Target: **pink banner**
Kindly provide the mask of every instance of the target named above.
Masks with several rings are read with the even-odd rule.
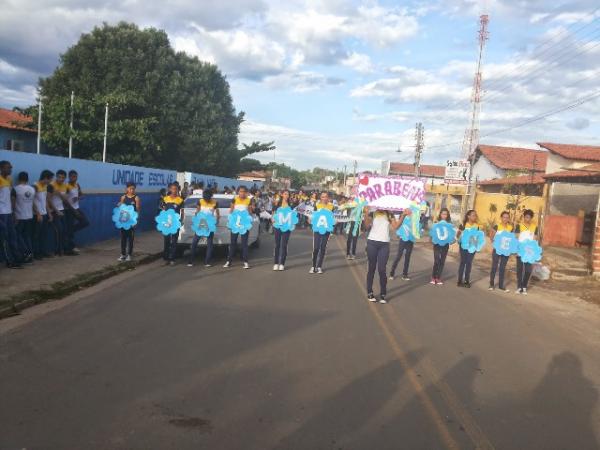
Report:
[[[369,208],[395,211],[404,209],[410,206],[412,202],[420,203],[424,200],[426,179],[414,177],[387,177],[375,175],[362,174],[359,176],[358,191],[359,196],[364,197],[368,204]]]

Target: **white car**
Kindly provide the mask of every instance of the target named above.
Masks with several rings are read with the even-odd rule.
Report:
[[[215,194],[213,198],[217,203],[220,215],[220,219],[213,239],[214,246],[228,246],[230,243],[230,231],[227,225],[228,218],[230,211],[230,207],[234,197],[233,195],[223,194]],[[186,198],[184,202],[184,219],[182,228],[180,228],[178,246],[181,251],[191,246],[193,238],[195,234],[192,229],[192,220],[195,214],[198,203],[203,196],[195,194]],[[252,227],[249,233],[249,246],[258,247],[259,243],[259,219],[256,215],[252,215],[253,221]],[[200,238],[198,246],[206,246],[206,238]]]

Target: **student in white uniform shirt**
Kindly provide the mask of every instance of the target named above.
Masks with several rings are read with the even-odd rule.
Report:
[[[12,170],[12,164],[8,161],[0,161],[0,247],[6,264],[8,268],[22,268],[22,256],[18,244],[18,237],[15,227],[12,203],[12,180],[11,176]]]
[[[51,190],[50,184],[54,176],[53,172],[46,169],[41,172],[38,182],[33,186],[35,191],[34,202],[34,206],[35,218],[34,227],[33,250],[35,259],[40,259],[53,256],[48,253],[47,244],[51,208],[50,201],[49,190]]]
[[[68,175],[69,181],[67,184],[67,188],[66,197],[69,203],[70,208],[65,208],[65,249],[66,253],[75,254],[79,253],[79,251],[76,247],[74,239],[77,232],[89,226],[89,222],[83,211],[81,209],[79,203],[83,195],[78,179],[78,173],[74,170],[70,170]]]
[[[373,292],[373,283],[376,269],[378,271],[380,284],[380,294],[379,303],[383,304],[387,303],[386,297],[387,293],[387,263],[389,258],[390,248],[390,228],[393,232],[398,229],[407,214],[401,215],[400,219],[396,220],[393,214],[387,211],[378,210],[374,212],[372,216],[368,215],[368,211],[366,209],[364,213],[366,226],[370,229],[367,239],[367,246],[368,268],[366,284],[367,284],[367,299],[371,302],[376,302],[377,300]]]
[[[34,222],[34,205],[35,189],[28,184],[29,177],[27,172],[19,172],[17,180],[18,184],[14,187],[12,192],[15,218],[16,222],[16,230],[19,237],[19,243],[20,249],[24,257],[24,262],[29,263],[33,262],[33,244]]]

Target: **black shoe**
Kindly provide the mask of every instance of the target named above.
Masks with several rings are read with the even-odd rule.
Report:
[[[371,302],[376,302],[377,300],[374,295],[373,293],[369,293],[367,297],[367,300]]]
[[[12,269],[23,269],[23,266],[21,264],[17,263],[9,263],[8,265],[7,263],[7,268]]]
[[[385,299],[385,295],[381,294],[380,296],[379,303],[382,304],[386,304],[387,302],[386,297]]]
[[[468,282],[465,282],[463,286],[467,288],[471,288],[471,283],[467,281]]]

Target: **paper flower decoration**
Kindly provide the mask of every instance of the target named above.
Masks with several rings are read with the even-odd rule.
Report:
[[[252,218],[247,210],[235,210],[229,214],[228,219],[228,227],[232,233],[237,234],[243,235],[247,233],[252,227]]]
[[[192,220],[192,229],[197,236],[202,237],[208,237],[212,233],[216,232],[216,219],[213,214],[206,212],[200,212],[194,216]]]
[[[318,233],[322,235],[333,232],[334,227],[335,223],[335,219],[333,213],[327,209],[323,208],[318,211],[315,211],[312,215],[312,226],[313,232]]]
[[[541,260],[543,251],[538,242],[534,240],[526,240],[519,242],[518,255],[524,263],[528,263],[532,264]]]
[[[408,216],[397,230],[396,233],[402,241],[408,241],[415,242],[416,238],[412,232],[412,222]]]
[[[181,225],[180,214],[171,209],[161,211],[159,215],[154,219],[157,223],[157,230],[163,234],[164,236],[173,235],[179,232]]]
[[[509,256],[512,254],[517,253],[519,246],[518,241],[514,233],[503,231],[496,233],[494,238],[493,245],[496,254],[503,256]]]
[[[467,228],[462,233],[460,242],[461,244],[461,248],[468,251],[469,253],[473,253],[481,251],[485,243],[485,236],[484,232],[475,228]]]
[[[456,236],[456,229],[451,223],[444,221],[440,221],[435,223],[430,230],[430,235],[432,239],[432,243],[438,245],[443,246],[452,244],[455,240]]]
[[[112,219],[115,224],[116,228],[120,229],[129,230],[137,224],[138,218],[138,213],[134,209],[133,205],[128,205],[122,204],[117,207],[113,209]]]
[[[274,215],[274,222],[273,226],[278,229],[282,232],[293,231],[298,223],[298,213],[294,210],[289,207],[278,208]]]

